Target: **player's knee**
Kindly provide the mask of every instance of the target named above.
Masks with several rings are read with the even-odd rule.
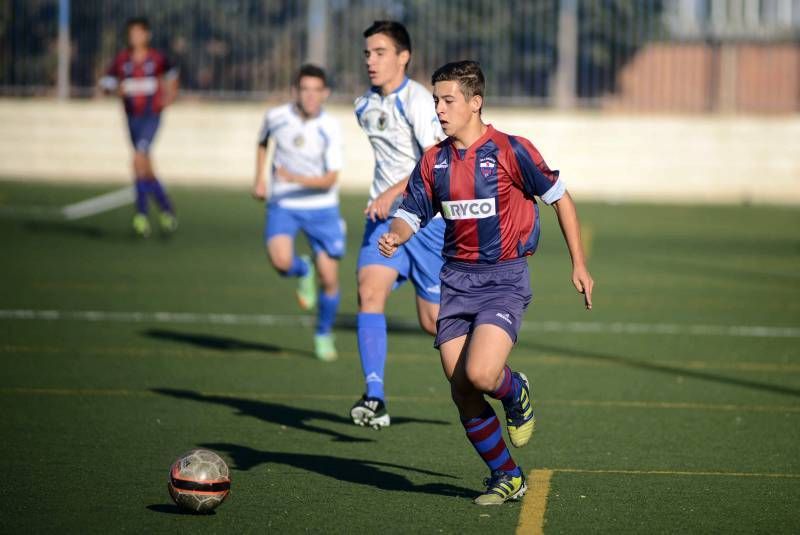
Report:
[[[467,366],[466,375],[469,382],[476,390],[483,392],[490,392],[494,390],[498,379],[497,374],[492,372],[489,368],[482,366]]]
[[[365,309],[378,309],[383,310],[387,297],[388,297],[385,291],[369,284],[360,284],[358,290],[359,304],[362,310]]]
[[[280,273],[283,274],[287,273],[291,268],[292,264],[292,256],[273,252],[270,251],[268,254],[269,260],[274,269]]]

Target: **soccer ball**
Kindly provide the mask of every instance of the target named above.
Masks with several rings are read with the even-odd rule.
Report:
[[[180,508],[199,513],[206,513],[210,512],[222,503],[230,492],[230,479],[228,467],[222,458],[211,450],[195,449],[180,456],[171,466],[169,475],[168,490],[173,500]]]

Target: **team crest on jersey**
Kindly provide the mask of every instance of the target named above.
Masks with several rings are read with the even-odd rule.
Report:
[[[293,142],[294,146],[299,148],[303,146],[305,143],[304,137],[301,134],[296,136],[293,140]]]
[[[496,167],[496,161],[494,157],[483,157],[479,162],[479,167],[481,172],[484,177],[490,176],[494,171]]]
[[[388,118],[386,114],[387,113],[381,113],[377,121],[377,125],[378,129],[382,131],[386,129],[387,122]]]
[[[155,66],[153,62],[151,61],[146,61],[143,66],[144,73],[147,75],[153,75],[155,71]]]
[[[123,71],[124,75],[129,76],[133,73],[133,63],[129,61],[128,61],[123,64]]]

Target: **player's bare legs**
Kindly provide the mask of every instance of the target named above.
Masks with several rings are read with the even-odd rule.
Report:
[[[483,394],[496,391],[503,381],[505,366],[513,344],[506,331],[494,325],[482,324],[477,326],[471,336],[463,335],[440,345],[440,352],[443,370],[451,386],[451,393],[462,418],[476,417],[483,411],[485,404]]]
[[[419,323],[423,330],[432,335],[436,335],[436,323],[439,311],[439,304],[426,300],[419,296],[416,297],[418,319]]]
[[[316,254],[314,263],[318,280],[315,277],[315,271],[309,258],[295,256],[293,236],[279,234],[270,238],[267,244],[267,253],[272,266],[284,276],[299,278],[298,291],[298,299],[302,308],[311,309],[318,300],[317,328],[315,335],[315,354],[321,361],[334,361],[338,356],[335,348],[332,330],[339,302],[338,260],[329,256],[325,251],[320,251]],[[321,291],[317,299],[316,285],[318,281]]]
[[[330,257],[326,252],[320,251],[316,256],[315,261],[321,289],[325,295],[333,296],[339,293],[338,267],[339,261]]]
[[[512,458],[502,437],[502,431],[494,411],[485,399],[484,394],[502,400],[506,409],[508,429],[511,435],[512,427],[509,418],[509,398],[513,398],[512,403],[519,405],[520,393],[515,393],[514,380],[518,383],[516,390],[525,389],[525,395],[529,395],[527,381],[521,374],[513,374],[505,364],[513,346],[513,342],[505,330],[493,324],[478,324],[470,335],[463,335],[440,344],[440,353],[443,370],[450,383],[452,398],[457,407],[468,438],[492,472],[487,484],[489,490],[474,501],[480,505],[496,505],[508,499],[518,498],[525,494],[527,488],[521,471]],[[497,485],[506,493],[514,493],[507,496],[498,494],[491,489]]]
[[[278,235],[271,238],[267,244],[267,251],[270,262],[277,272],[285,274],[291,270],[294,259],[294,242],[292,237],[288,235]]]
[[[384,314],[385,306],[394,284],[398,276],[398,272],[390,267],[375,264],[362,267],[358,273],[358,292],[359,312],[379,314]]]

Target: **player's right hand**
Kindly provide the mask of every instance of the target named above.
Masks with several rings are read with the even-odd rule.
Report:
[[[387,232],[381,236],[378,242],[378,248],[381,254],[389,259],[395,252],[400,244],[400,238],[398,234],[391,232]]]
[[[380,220],[387,220],[391,214],[391,208],[397,195],[390,191],[386,191],[377,197],[372,203],[371,201],[363,213],[373,222]]]
[[[258,180],[254,185],[251,191],[251,193],[254,199],[263,201],[266,197],[266,183],[262,180]]]

